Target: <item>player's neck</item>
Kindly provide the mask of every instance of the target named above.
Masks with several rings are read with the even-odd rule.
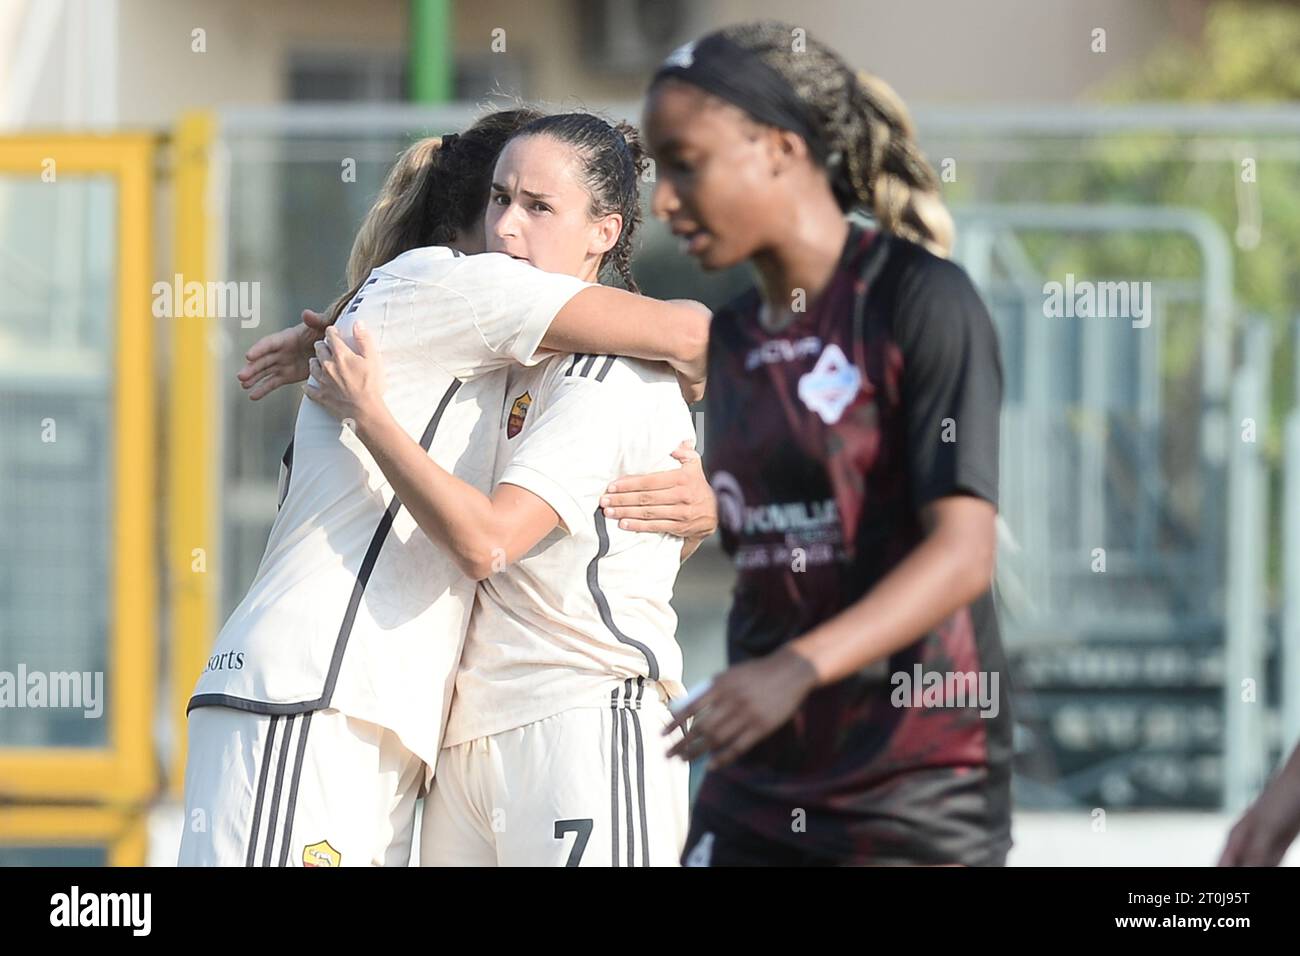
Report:
[[[797,216],[791,228],[779,241],[756,254],[753,261],[760,275],[760,284],[769,314],[777,322],[782,315],[807,311],[826,288],[834,274],[849,234],[849,224],[837,207]]]

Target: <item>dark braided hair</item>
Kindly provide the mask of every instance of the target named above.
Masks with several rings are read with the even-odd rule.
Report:
[[[529,107],[492,112],[485,115],[463,133],[456,136],[450,145],[444,144],[438,170],[430,179],[435,188],[430,190],[428,208],[435,220],[440,217],[447,232],[444,242],[450,242],[483,221],[496,159],[510,137],[526,125],[540,118],[544,114]]]
[[[407,148],[398,158],[357,233],[346,270],[349,291],[333,303],[327,313],[332,324],[359,290],[372,269],[407,251],[424,246],[448,244],[483,220],[495,159],[511,135],[543,114],[533,109],[521,108],[489,112],[463,133],[422,139]]]
[[[952,219],[941,199],[939,178],[919,148],[910,114],[898,94],[884,81],[864,71],[854,71],[831,49],[805,34],[801,49],[795,50],[793,25],[775,21],[757,21],[726,27],[718,32],[757,57],[782,76],[805,105],[829,150],[826,166],[835,200],[844,211],[859,207],[869,210],[881,227],[925,246],[945,257],[951,250],[954,229]]]
[[[616,213],[622,216],[622,228],[616,244],[602,259],[601,268],[611,267],[630,291],[640,292],[631,271],[632,238],[641,219],[639,181],[647,162],[646,153],[636,128],[624,122],[613,124],[592,113],[566,113],[541,117],[522,127],[511,139],[532,135],[546,136],[573,148],[581,164],[581,179],[590,197],[589,216],[593,219]]]

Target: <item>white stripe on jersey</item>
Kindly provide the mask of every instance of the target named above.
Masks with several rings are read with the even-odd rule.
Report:
[[[638,676],[660,683],[663,694],[681,695],[682,653],[675,640],[676,616],[670,603],[683,541],[670,535],[623,531],[599,511],[599,497],[614,478],[677,467],[671,454],[682,441],[695,438],[691,418],[673,372],[664,364],[600,355],[559,355],[528,369],[512,369],[502,414],[495,482],[521,485],[550,504],[564,522],[519,560],[480,583],[456,685],[456,695],[444,745],[450,746],[540,720],[575,706],[609,707],[610,689]]]

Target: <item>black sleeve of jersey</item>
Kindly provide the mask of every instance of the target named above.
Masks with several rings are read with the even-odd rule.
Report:
[[[921,252],[900,279],[893,332],[903,354],[903,399],[906,418],[909,480],[917,509],[941,497],[967,493],[997,504],[999,424],[1003,379],[996,333],[988,311],[967,274],[955,263]]]

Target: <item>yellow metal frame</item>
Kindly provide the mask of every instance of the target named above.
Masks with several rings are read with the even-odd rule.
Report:
[[[171,694],[169,714],[175,728],[173,758],[169,773],[169,792],[178,798],[182,793],[188,740],[185,708],[213,643],[219,596],[219,530],[215,512],[217,409],[215,398],[215,367],[210,324],[203,321],[176,322],[172,339],[169,399],[168,512],[167,561],[171,594]],[[210,161],[218,123],[212,113],[195,111],[183,116],[177,127],[173,145],[175,161],[174,261],[185,282],[207,282],[212,276],[213,224],[217,219],[211,212]],[[193,570],[193,552],[197,547],[205,550],[205,572]]]
[[[137,867],[146,864],[148,816],[145,810],[125,812],[95,808],[58,806],[46,807],[0,808],[0,846],[33,846],[108,845],[108,865],[116,867]]]
[[[115,442],[112,466],[109,666],[106,715],[109,723],[107,748],[12,748],[0,751],[0,794],[7,798],[88,798],[120,803],[137,803],[151,797],[157,787],[153,729],[157,676],[156,471],[154,332],[150,298],[152,262],[153,173],[158,139],[141,133],[98,136],[19,136],[0,138],[0,175],[40,177],[45,159],[55,160],[55,177],[108,177],[116,186],[117,301],[113,374],[113,434]],[[9,819],[18,811],[0,811],[0,820]]]

